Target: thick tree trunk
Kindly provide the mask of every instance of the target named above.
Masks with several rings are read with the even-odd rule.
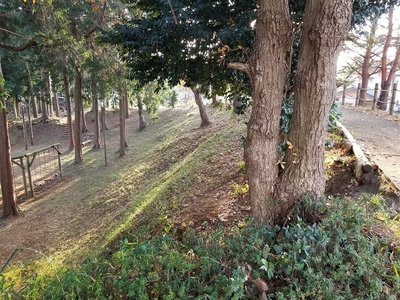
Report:
[[[201,96],[200,91],[196,88],[192,88],[193,93],[195,97],[195,102],[199,109],[199,111],[201,119],[201,123],[200,127],[205,127],[210,125],[211,123],[209,120],[207,112],[206,107],[203,102]]]
[[[72,120],[72,110],[70,92],[70,86],[69,81],[66,70],[64,70],[63,79],[64,83],[65,95],[65,102],[67,113],[67,123],[68,127],[69,143],[69,151],[70,151],[74,150],[75,146],[74,141],[74,134]]]
[[[75,161],[74,159],[75,164],[83,164],[82,147],[82,139],[81,122],[82,106],[83,108],[82,101],[82,75],[80,67],[76,66],[75,69],[75,131]]]
[[[140,95],[138,98],[138,106],[139,122],[139,131],[141,131],[146,128],[146,123],[143,114],[143,106],[142,101]]]
[[[352,0],[335,0],[329,1],[319,0],[307,1],[302,34],[301,46],[297,68],[294,90],[294,106],[288,140],[295,147],[286,150],[286,167],[282,172],[280,184],[275,194],[275,198],[279,204],[276,208],[276,215],[278,222],[283,222],[288,211],[302,195],[306,194],[314,199],[318,199],[323,196],[325,188],[325,176],[324,153],[329,111],[335,97],[336,87],[335,81],[337,59],[346,35],[350,28],[350,20],[352,9]]]
[[[261,0],[260,8],[256,26],[256,44],[254,52],[247,69],[242,69],[248,73],[251,79],[253,95],[253,106],[248,126],[245,150],[245,157],[249,181],[251,204],[254,218],[259,223],[265,222],[274,223],[280,215],[280,208],[281,204],[274,199],[276,183],[278,176],[277,153],[279,138],[279,123],[284,83],[289,71],[287,65],[292,43],[292,22],[290,17],[288,4],[286,0],[273,1],[267,0]]]
[[[28,78],[29,91],[30,97],[30,105],[32,108],[33,116],[34,118],[38,118],[38,110],[36,100],[34,95],[33,86],[28,62],[26,62],[26,66]]]
[[[12,215],[18,215],[19,213],[15,195],[13,177],[11,157],[11,150],[9,137],[8,132],[8,128],[6,111],[4,98],[2,100],[3,88],[3,76],[1,66],[1,58],[0,61],[0,154],[0,178],[1,188],[3,203],[3,211],[2,215],[5,217]]]

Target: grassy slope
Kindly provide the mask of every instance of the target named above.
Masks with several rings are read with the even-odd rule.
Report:
[[[128,123],[129,154],[122,158],[117,157],[118,130],[115,126],[108,133],[110,167],[104,167],[102,151],[87,151],[84,156],[85,166],[72,165],[73,154],[64,155],[66,182],[54,192],[25,207],[25,216],[20,225],[27,223],[29,216],[46,213],[52,227],[42,226],[42,232],[48,239],[40,257],[33,257],[32,265],[12,266],[5,275],[13,278],[14,290],[22,289],[35,278],[29,299],[41,299],[47,290],[47,298],[52,299],[54,293],[79,299],[86,299],[85,293],[102,293],[134,298],[147,299],[146,293],[163,296],[167,299],[186,299],[189,292],[191,296],[213,294],[215,299],[253,299],[258,292],[256,276],[261,276],[275,299],[325,299],[329,295],[336,299],[381,299],[399,296],[398,263],[396,247],[381,238],[372,220],[375,215],[368,206],[368,201],[380,203],[382,199],[366,197],[366,208],[361,202],[328,200],[329,208],[322,208],[322,215],[327,216],[317,227],[296,218],[281,232],[268,228],[255,228],[240,221],[248,216],[249,206],[247,197],[232,195],[233,183],[245,184],[245,176],[239,165],[242,158],[240,139],[245,130],[244,121],[227,112],[211,111],[213,127],[198,129],[198,117],[195,110],[169,110],[161,113],[159,120],[142,133],[135,131],[138,119],[132,118]],[[211,230],[210,223],[227,224],[235,234],[233,238]],[[252,266],[252,280],[247,279],[237,266]],[[182,234],[188,227],[205,229],[197,236]],[[166,231],[180,240],[183,235],[183,244],[163,238]],[[76,271],[64,273],[66,265]],[[111,262],[101,262],[104,257],[111,258]],[[141,247],[134,246],[152,238]],[[132,242],[120,243],[125,238]],[[139,265],[142,271],[136,273]],[[0,293],[2,281],[0,276]]]
[[[158,120],[141,133],[136,130],[138,122],[136,116],[129,118],[127,125],[127,137],[129,148],[126,156],[122,158],[118,157],[118,126],[109,123],[111,130],[107,132],[107,142],[109,166],[104,166],[103,151],[87,151],[91,148],[85,148],[83,167],[73,164],[73,153],[64,153],[63,160],[65,182],[40,199],[22,206],[25,217],[5,226],[1,233],[5,235],[12,231],[12,227],[30,231],[30,235],[46,237],[32,245],[21,242],[26,251],[19,256],[22,261],[29,259],[39,260],[42,267],[46,268],[44,261],[51,260],[53,265],[74,264],[94,253],[102,252],[109,247],[115,247],[121,237],[126,236],[139,240],[143,240],[161,231],[180,230],[188,224],[201,224],[205,221],[218,221],[219,211],[225,209],[224,215],[230,215],[228,200],[232,202],[233,197],[229,195],[234,180],[243,181],[244,176],[238,165],[242,155],[240,144],[240,137],[245,131],[244,121],[228,112],[210,110],[213,126],[203,129],[198,128],[199,118],[196,109],[177,109],[162,111]],[[215,197],[221,203],[209,203],[209,197]],[[34,226],[24,229],[29,222],[37,222]],[[208,160],[213,163],[209,167],[202,163]],[[239,219],[242,214],[235,212],[235,218]],[[222,175],[225,181],[220,182]]]

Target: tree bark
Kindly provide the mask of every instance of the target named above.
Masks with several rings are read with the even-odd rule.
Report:
[[[42,122],[43,124],[48,122],[49,121],[48,112],[46,106],[46,97],[44,96],[44,92],[45,91],[41,90],[41,108],[42,118]]]
[[[15,120],[19,120],[20,119],[19,112],[19,108],[18,97],[19,96],[15,95],[13,97],[13,108],[14,118]]]
[[[55,114],[57,118],[60,118],[61,116],[59,103],[57,90],[56,90],[55,86],[53,86],[53,90],[54,106]]]
[[[65,93],[65,102],[67,113],[67,123],[68,127],[69,143],[69,151],[70,151],[74,150],[75,146],[74,141],[74,136],[72,120],[72,110],[70,92],[70,87],[69,80],[67,74],[67,72],[64,68],[63,77]]]
[[[31,80],[31,75],[28,62],[26,62],[26,67],[28,76],[28,80],[30,99],[30,104],[32,108],[33,116],[34,118],[38,118],[38,112],[37,103],[34,95],[32,79]]]
[[[93,104],[94,120],[94,134],[93,149],[100,149],[100,138],[99,111],[97,88],[97,84],[95,80],[93,74],[92,77],[92,100]]]
[[[386,110],[387,108],[387,103],[391,81],[387,81],[387,53],[392,39],[393,25],[393,9],[392,7],[389,11],[388,20],[389,20],[388,25],[388,30],[384,46],[382,53],[381,62],[381,90],[377,105],[378,109],[382,110]]]
[[[211,123],[209,120],[207,112],[206,107],[203,102],[201,96],[199,89],[196,88],[192,88],[192,91],[195,97],[195,102],[199,109],[200,116],[201,120],[201,124],[200,127],[206,127],[210,125]]]
[[[274,223],[281,216],[280,209],[280,203],[276,202],[274,198],[277,178],[278,178],[277,153],[279,138],[279,123],[284,83],[289,71],[287,64],[292,44],[292,22],[290,17],[288,4],[286,0],[273,1],[267,0],[262,0],[256,25],[256,43],[253,55],[249,62],[243,70],[249,74],[252,86],[253,105],[247,131],[247,136],[245,148],[245,158],[249,182],[252,213],[257,223],[269,222]]]
[[[361,84],[361,88],[359,96],[359,105],[361,106],[365,106],[366,102],[368,83],[370,76],[371,59],[372,51],[373,46],[374,46],[377,27],[377,20],[373,22],[372,21],[370,33],[368,38],[367,47],[365,54],[363,57],[363,60],[361,76],[362,81]]]
[[[121,81],[119,84],[119,102],[120,130],[120,148],[119,150],[120,156],[125,156],[126,152],[126,134],[125,119],[126,121],[125,114],[125,102],[123,90],[123,84]]]
[[[81,122],[83,123],[81,123],[82,131],[80,132],[84,133],[89,131],[88,130],[85,114],[85,109],[83,104],[83,100],[81,106],[81,120],[82,118]]]
[[[129,103],[128,98],[127,85],[126,80],[124,80],[123,85],[123,89],[125,105],[125,118],[128,119],[129,117]]]
[[[294,88],[294,107],[288,139],[294,147],[286,150],[285,156],[286,166],[282,173],[279,187],[276,191],[275,197],[280,205],[276,207],[278,221],[283,222],[288,210],[294,206],[296,201],[306,194],[316,200],[323,196],[325,188],[325,175],[324,154],[329,112],[331,106],[335,98],[336,88],[336,69],[337,59],[346,35],[350,28],[350,21],[352,10],[352,0],[334,0],[330,1],[318,0],[309,0],[306,5],[301,44]]]
[[[48,115],[52,116],[53,114],[52,96],[51,94],[52,90],[52,84],[50,74],[50,72],[48,72],[47,75],[47,85],[46,83],[47,89],[46,93],[47,103]]]
[[[2,95],[4,91],[3,81],[3,77],[1,65],[1,58],[0,61],[0,154],[0,179],[3,203],[3,209],[2,216],[7,217],[11,215],[19,215],[18,207],[16,201],[13,178],[12,166],[11,157],[11,150],[9,137],[8,130],[7,117],[6,113],[5,102]]]
[[[141,131],[146,128],[146,123],[143,114],[143,105],[142,100],[140,95],[138,98],[138,105],[139,123],[139,131]]]
[[[82,147],[82,133],[81,126],[82,102],[82,75],[81,70],[79,66],[75,66],[75,131],[75,157],[74,164],[83,164]]]

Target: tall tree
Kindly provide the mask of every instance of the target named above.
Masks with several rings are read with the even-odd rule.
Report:
[[[378,101],[378,108],[382,110],[386,110],[387,106],[388,98],[389,94],[389,90],[392,84],[393,79],[399,65],[400,59],[400,42],[397,46],[395,52],[395,57],[390,66],[389,74],[388,71],[389,65],[387,56],[388,50],[392,41],[393,33],[393,8],[391,8],[389,12],[388,21],[388,30],[383,51],[381,61],[381,90],[380,95]]]
[[[10,215],[19,215],[14,188],[13,176],[11,158],[11,150],[9,138],[8,133],[8,125],[5,105],[4,92],[4,80],[1,65],[1,56],[0,59],[0,153],[1,151],[0,160],[0,178],[2,194],[3,204],[3,217],[6,217]]]
[[[109,41],[119,45],[122,57],[126,62],[132,77],[148,82],[149,78],[167,80],[173,85],[183,79],[188,87],[207,84],[218,87],[222,83],[214,80],[221,74],[236,79],[237,73],[229,73],[224,66],[228,58],[238,60],[228,66],[247,73],[250,80],[254,105],[249,122],[245,150],[253,215],[259,223],[265,222],[282,224],[298,199],[304,194],[320,200],[325,188],[324,163],[324,146],[328,115],[335,94],[336,61],[345,37],[350,28],[351,13],[353,8],[353,24],[364,22],[366,15],[384,10],[396,1],[375,2],[371,1],[334,0],[330,1],[317,0],[299,1],[280,0],[276,1],[260,0],[257,7],[255,1],[180,1],[162,2],[154,0],[139,0],[134,3],[147,12],[141,18],[126,20],[121,24],[115,25],[113,32],[107,36]],[[279,120],[283,96],[292,93],[295,100],[288,139],[291,146],[278,156],[277,148],[280,141]],[[256,27],[256,40],[253,48],[253,30],[249,24],[254,20],[254,12],[258,12]],[[146,39],[141,38],[146,34]]]

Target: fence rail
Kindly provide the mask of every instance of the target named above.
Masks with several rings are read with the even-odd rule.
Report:
[[[18,200],[27,199],[35,196],[35,193],[43,191],[53,183],[62,179],[62,173],[59,144],[55,144],[45,148],[21,155],[12,157],[14,182],[14,186],[17,197]]]
[[[392,89],[386,90],[380,89],[378,83],[375,84],[372,100],[365,98],[361,97],[362,91],[371,91],[371,89],[366,88],[362,88],[360,82],[357,87],[356,93],[356,97],[349,97],[347,93],[347,87],[345,84],[343,87],[341,103],[345,106],[346,100],[354,100],[355,106],[365,106],[370,103],[372,104],[372,110],[374,110],[379,106],[383,106],[388,112],[391,116],[395,111],[395,107],[400,112],[400,103],[396,102],[396,98],[398,89],[397,88],[398,84],[394,83]],[[379,101],[379,95],[383,93],[387,93],[387,101]]]

